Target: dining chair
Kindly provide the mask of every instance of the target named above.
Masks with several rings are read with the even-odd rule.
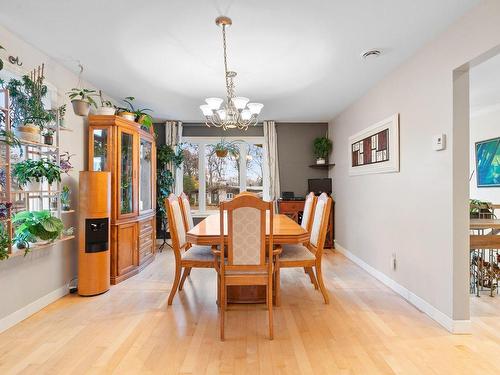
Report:
[[[224,323],[227,304],[226,287],[234,285],[238,286],[247,285],[266,285],[266,303],[268,311],[269,325],[269,337],[273,340],[273,304],[272,300],[273,294],[273,211],[272,202],[265,202],[252,195],[245,194],[235,197],[232,201],[224,202],[220,205],[220,248],[212,250],[215,255],[215,265],[218,276],[218,295],[220,318],[220,339],[224,341]],[[269,236],[266,249],[266,220],[267,212],[269,212]],[[227,244],[226,246],[224,233],[225,223],[225,211],[227,215]],[[220,254],[224,254],[227,246],[227,257]]]
[[[194,227],[194,223],[191,211],[191,205],[190,207],[189,197],[183,192],[182,192],[179,197],[179,201],[182,209],[183,217],[183,221],[185,228],[186,231],[188,231]]]
[[[165,205],[168,217],[173,250],[175,258],[175,273],[174,280],[170,294],[168,298],[168,304],[170,306],[178,288],[182,291],[182,287],[179,286],[182,270],[184,267],[184,274],[188,275],[191,268],[214,268],[214,257],[210,246],[191,245],[186,240],[186,234],[185,225],[183,219],[182,209],[178,197],[171,193],[165,200]]]
[[[301,223],[301,227],[310,233],[311,231],[313,221],[315,206],[316,206],[317,198],[314,193],[315,192],[310,192],[306,197],[305,201],[304,206]],[[304,267],[305,274],[308,274],[311,282],[314,285],[315,289],[318,289],[318,284],[316,278],[312,269],[312,267]]]
[[[282,250],[277,263],[276,261],[276,273],[275,277],[276,281],[276,305],[279,306],[280,302],[280,269],[284,268],[299,267],[315,269],[317,283],[324,299],[325,304],[329,304],[329,296],[323,281],[321,263],[330,212],[332,204],[332,199],[326,193],[322,193],[317,199],[313,217],[311,230],[310,239],[305,245],[301,244],[286,244],[282,245]]]

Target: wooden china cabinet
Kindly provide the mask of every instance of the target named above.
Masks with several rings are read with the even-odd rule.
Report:
[[[111,283],[116,284],[136,274],[154,259],[156,246],[155,223],[156,201],[156,150],[153,129],[141,128],[141,125],[118,116],[89,115],[88,160],[88,169],[92,171],[111,171],[111,241],[110,245],[111,257]]]

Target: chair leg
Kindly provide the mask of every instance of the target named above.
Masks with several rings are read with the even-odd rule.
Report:
[[[274,336],[273,329],[273,303],[272,298],[273,300],[273,295],[272,274],[270,274],[268,279],[267,292],[267,301],[269,317],[269,334],[270,340],[273,340]]]
[[[324,284],[323,279],[321,265],[321,260],[317,260],[316,263],[316,267],[315,265],[316,271],[317,279],[321,292],[323,295],[325,304],[329,304],[329,299],[328,292]]]
[[[172,305],[172,302],[176,292],[179,285],[180,277],[181,273],[181,269],[182,267],[180,265],[176,265],[174,280],[170,294],[168,300],[168,305]]]
[[[280,299],[281,298],[280,293],[280,267],[279,261],[280,260],[276,261],[275,270],[275,287],[274,285],[275,293],[275,304],[278,308],[279,307],[281,302]]]
[[[190,274],[191,270],[191,267],[185,267],[183,271],[181,281],[180,279],[179,291],[182,291],[184,283],[186,279]]]
[[[316,290],[318,289],[318,284],[312,268],[313,267],[306,267],[307,273],[309,276],[311,282]]]
[[[226,298],[225,294],[226,294],[224,281],[222,277],[221,279],[220,288],[220,297],[221,297],[219,309],[220,313],[220,341],[224,341],[225,337],[224,333],[224,329],[225,309],[225,298]]]

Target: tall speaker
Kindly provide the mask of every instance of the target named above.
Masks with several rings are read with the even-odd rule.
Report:
[[[110,287],[110,225],[111,203],[111,172],[81,171],[79,175],[79,253],[78,276],[78,293],[83,296],[91,296],[106,292]]]

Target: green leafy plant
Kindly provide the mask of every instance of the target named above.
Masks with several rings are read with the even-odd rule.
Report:
[[[46,159],[35,160],[27,159],[14,165],[13,170],[13,175],[21,187],[26,185],[26,184],[34,181],[39,182],[45,179],[51,184],[56,181],[61,182],[61,168],[56,164]]]
[[[40,211],[22,211],[13,216],[12,222],[16,225],[14,241],[18,246],[21,245],[21,248],[25,247],[29,250],[29,242],[36,242],[38,239],[52,242],[60,236],[64,228],[63,222],[58,218],[51,215],[50,211],[46,210]]]
[[[16,147],[20,149],[22,152],[22,145],[20,141],[16,136],[14,132],[9,130],[1,129],[0,132],[0,142],[2,142],[10,146],[11,147]]]
[[[156,194],[157,204],[157,214],[162,223],[163,228],[166,228],[166,212],[164,202],[165,198],[167,198],[173,190],[174,181],[175,182],[172,171],[179,167],[184,160],[184,155],[180,146],[176,152],[172,146],[166,145],[160,145],[157,150],[157,190]],[[167,238],[164,235],[164,244]]]
[[[313,140],[313,149],[315,157],[318,158],[326,159],[328,156],[332,148],[332,141],[326,137],[319,137]]]
[[[71,100],[71,101],[76,100],[80,100],[86,102],[95,107],[97,107],[97,105],[93,97],[97,97],[98,93],[94,90],[90,90],[85,88],[73,88],[68,92],[67,93],[68,95]]]
[[[109,100],[104,100],[103,93],[102,95],[102,90],[99,90],[99,97],[100,99],[101,107],[110,107],[110,108],[114,107],[113,103]]]
[[[67,106],[68,105],[64,104],[57,108],[57,111],[58,113],[60,121],[64,120],[67,108]]]
[[[494,217],[492,204],[491,202],[487,202],[475,199],[470,199],[469,202],[469,208],[470,216],[471,218],[475,218],[479,217],[479,214],[484,214],[491,215]]]
[[[69,186],[65,185],[64,185],[60,194],[60,197],[62,208],[65,211],[69,211],[70,209],[71,200],[70,199],[70,194],[71,192]]]
[[[18,127],[28,123],[32,123],[38,126],[42,129],[47,124],[55,120],[55,116],[53,112],[44,108],[43,99],[46,95],[48,90],[46,85],[43,84],[43,77],[40,77],[35,83],[29,76],[25,75],[20,80],[16,79],[10,80],[6,87],[9,90],[11,102],[10,106],[12,123],[13,127]]]
[[[117,112],[120,113],[127,112],[135,114],[135,121],[140,121],[140,123],[149,129],[152,126],[153,122],[151,115],[147,112],[152,112],[152,110],[147,108],[142,109],[140,108],[135,108],[133,102],[136,98],[130,96],[122,99],[126,106],[117,107]]]
[[[213,150],[217,155],[219,157],[225,157],[229,154],[228,153],[234,156],[238,156],[239,154],[239,149],[237,143],[240,143],[244,141],[237,141],[239,140],[229,142],[224,140],[225,139],[221,139],[218,143],[212,146],[211,146]]]
[[[0,260],[4,260],[9,258],[9,247],[11,243],[11,241],[5,228],[3,225],[0,225]]]

